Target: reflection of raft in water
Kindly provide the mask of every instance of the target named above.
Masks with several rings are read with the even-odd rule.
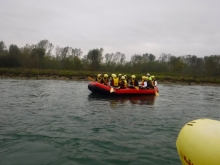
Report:
[[[158,87],[156,87],[153,89],[139,89],[131,88],[121,89],[113,88],[109,86],[96,82],[90,82],[88,86],[88,88],[91,92],[96,93],[98,93],[108,95],[156,95],[156,94],[158,91]]]
[[[156,96],[152,95],[107,95],[104,97],[102,97],[104,96],[96,93],[90,93],[88,96],[89,100],[105,100],[109,101],[112,105],[115,104],[115,105],[127,102],[130,102],[131,104],[148,105],[153,105],[155,101]]]
[[[220,165],[220,121],[208,119],[197,119],[186,124],[181,130],[179,134],[176,142],[176,146],[179,154],[180,159],[183,165]]]

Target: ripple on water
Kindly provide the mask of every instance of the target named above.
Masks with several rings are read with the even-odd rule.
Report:
[[[146,164],[181,165],[175,146],[176,139],[180,130],[184,124],[197,118],[211,118],[219,120],[220,98],[219,87],[210,87],[175,85],[167,85],[159,84],[160,96],[156,97],[108,97],[91,94],[87,87],[88,82],[44,80],[6,80],[0,79],[0,100],[1,104],[0,115],[0,156],[1,164],[19,164],[23,165],[27,164],[48,164],[52,165],[65,164]]]

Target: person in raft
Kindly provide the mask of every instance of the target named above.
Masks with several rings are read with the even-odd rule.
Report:
[[[140,88],[144,89],[147,88],[147,83],[148,77],[144,76],[142,76],[142,82],[140,84]]]
[[[103,79],[101,74],[98,74],[95,80],[96,81],[100,83],[103,83]]]
[[[157,81],[155,80],[155,76],[152,75],[151,77],[153,82],[153,85],[156,86],[157,86]]]
[[[148,83],[148,78],[149,77],[145,76],[146,85],[145,89],[146,88],[148,87],[147,81]]]
[[[151,77],[149,73],[147,73],[148,80],[147,81],[147,88],[154,88],[153,80],[152,79],[152,75]]]
[[[118,87],[119,85],[119,80],[116,74],[112,74],[112,77],[110,81],[110,85],[114,87]]]
[[[108,85],[109,85],[109,81],[108,76],[107,74],[104,74],[103,80],[103,84]]]
[[[153,83],[152,78],[153,77],[149,76],[147,82],[147,88],[154,88],[154,84]]]
[[[118,74],[119,84],[120,87],[121,81],[122,74]]]
[[[127,79],[126,81],[125,76],[121,76],[121,81],[120,88],[123,89],[127,88],[128,83],[127,85]]]
[[[132,75],[131,78],[131,80],[129,84],[130,86],[128,87],[134,87],[132,88],[139,86],[138,80],[137,80],[135,75]]]
[[[128,75],[124,75],[125,79],[127,82],[128,83],[129,82],[127,76]]]

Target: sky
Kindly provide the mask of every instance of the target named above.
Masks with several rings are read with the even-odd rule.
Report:
[[[126,55],[126,60],[130,60],[131,56],[137,54],[142,55],[146,53],[152,53],[157,58],[163,53],[170,54],[175,56],[194,55],[201,57],[220,54],[220,12],[219,8],[220,4],[220,0],[125,0],[33,0],[0,0],[0,40],[6,44],[7,48],[12,44],[22,47],[26,45],[36,44],[40,41],[46,39],[55,46],[64,47],[69,46],[73,48],[77,48],[83,50],[83,55],[87,54],[89,50],[104,48],[104,54],[120,52]]]

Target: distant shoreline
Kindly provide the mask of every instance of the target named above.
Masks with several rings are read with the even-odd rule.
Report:
[[[7,79],[24,80],[58,80],[75,81],[90,81],[87,76],[62,76],[56,75],[50,76],[46,75],[30,76],[15,76],[9,75],[11,76],[5,75],[0,75],[0,79]],[[189,82],[185,82],[170,80],[171,81],[163,80],[158,80],[158,84],[171,84],[188,85],[192,85],[209,86],[220,86],[220,84],[218,83],[207,83],[209,82],[201,83]]]
[[[98,74],[102,74],[106,73],[110,76],[109,72],[94,71],[90,71],[58,70],[36,69],[14,68],[0,68],[0,79],[20,79],[29,80],[27,79],[34,80],[68,80],[83,81],[87,81],[89,82],[88,76],[95,78]],[[204,76],[202,77],[198,75],[181,75],[173,73],[150,73],[155,76],[158,83],[159,84],[170,84],[191,85],[200,85],[205,86],[203,85],[214,86],[220,86],[220,77],[210,77]],[[143,73],[136,73],[136,77],[137,77],[139,81],[141,81],[141,77],[145,74]],[[129,78],[133,73],[123,73],[126,74]],[[114,73],[117,74],[119,73]]]

